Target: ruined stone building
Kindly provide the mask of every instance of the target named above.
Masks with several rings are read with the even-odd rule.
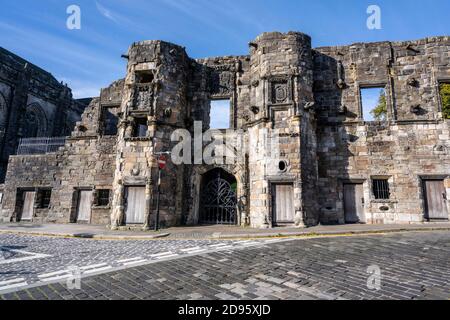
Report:
[[[309,226],[320,224],[369,223],[416,223],[449,219],[450,175],[450,120],[446,119],[440,87],[450,82],[450,37],[440,37],[404,42],[359,43],[347,46],[312,48],[310,36],[297,32],[281,33],[263,33],[249,44],[250,55],[221,57],[196,60],[188,57],[183,47],[161,41],[145,41],[134,43],[124,57],[129,60],[126,76],[100,92],[100,96],[92,100],[71,135],[59,150],[42,154],[23,154],[10,156],[1,215],[4,221],[21,221],[104,224],[116,228],[149,228],[154,224],[157,204],[158,154],[173,150],[180,141],[174,141],[173,136],[183,129],[194,136],[197,121],[201,121],[204,132],[208,129],[216,100],[227,100],[229,107],[229,128],[239,130],[244,141],[254,140],[238,162],[209,164],[196,162],[176,164],[170,156],[161,175],[160,218],[162,227],[203,224],[232,224],[263,228],[286,225]],[[383,117],[369,120],[361,97],[366,88],[377,88],[385,91]],[[273,147],[263,142],[261,132],[278,134],[279,141],[276,156],[257,156]],[[183,154],[188,158],[196,157],[195,145],[192,154]],[[226,150],[237,153],[237,147]]]
[[[9,155],[16,154],[20,138],[40,138],[57,137],[69,135],[73,129],[75,124],[80,118],[85,107],[83,103],[72,99],[71,90],[66,86],[58,82],[51,74],[24,60],[10,52],[0,47],[0,183],[4,182]]]

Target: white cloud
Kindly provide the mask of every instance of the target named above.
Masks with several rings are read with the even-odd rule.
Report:
[[[118,23],[118,19],[115,16],[110,10],[103,6],[97,1],[95,1],[96,6],[98,11],[105,17],[110,20],[114,21],[114,22]]]

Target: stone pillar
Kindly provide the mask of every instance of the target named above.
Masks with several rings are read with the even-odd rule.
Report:
[[[145,223],[143,229],[144,230],[150,230],[150,229],[152,222],[151,220],[152,216],[151,214],[152,210],[153,190],[154,183],[153,183],[151,166],[149,169],[149,173],[147,178],[146,191],[145,189],[146,203],[146,216]]]

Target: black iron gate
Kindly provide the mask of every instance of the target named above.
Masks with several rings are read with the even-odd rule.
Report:
[[[202,190],[201,199],[200,223],[205,224],[236,224],[237,222],[236,206],[237,202],[236,192],[230,182],[222,178],[220,172],[218,172],[216,177],[211,179]]]

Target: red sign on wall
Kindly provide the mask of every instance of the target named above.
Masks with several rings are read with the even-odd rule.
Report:
[[[167,160],[166,156],[162,155],[158,158],[158,165],[160,170],[164,170],[166,166]]]

